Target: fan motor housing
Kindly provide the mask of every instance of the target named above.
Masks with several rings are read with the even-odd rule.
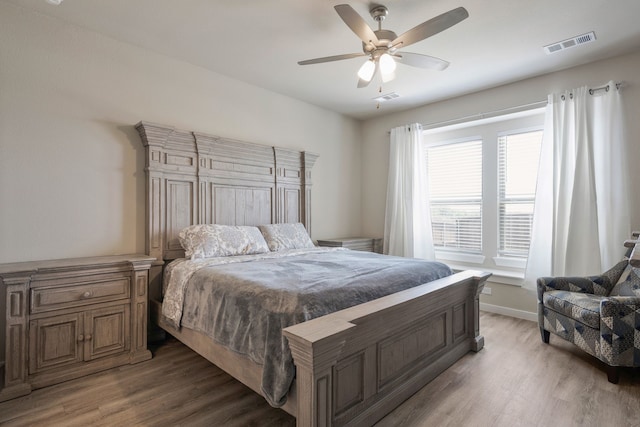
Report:
[[[374,43],[363,43],[363,51],[368,54],[376,50],[381,49],[385,50],[391,47],[391,42],[397,38],[396,33],[390,30],[380,29],[380,30],[373,31],[378,39],[378,43],[374,47]]]

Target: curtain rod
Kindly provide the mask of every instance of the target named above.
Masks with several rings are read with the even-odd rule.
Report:
[[[462,123],[466,122],[472,119],[482,119],[495,117],[508,112],[514,113],[542,107],[548,104],[548,100],[547,99],[530,103],[486,112],[478,113],[458,118],[436,122],[425,124],[421,124],[423,130],[431,129],[447,125]],[[593,95],[596,91],[604,90],[608,92],[610,88],[608,83],[607,85],[589,89],[589,94]],[[623,82],[616,82],[615,85],[617,91],[622,87]],[[389,134],[392,132],[388,131],[386,132]]]
[[[609,84],[606,85],[601,87],[589,89],[589,94],[593,95],[595,91],[604,90],[607,92],[610,90]],[[622,85],[622,82],[616,82],[615,84],[616,90],[619,90]]]
[[[472,119],[483,119],[495,117],[510,112],[515,113],[545,106],[548,102],[546,99],[526,104],[480,113],[454,119],[430,123],[426,124],[422,124],[423,129],[426,130],[453,124],[463,123]],[[609,84],[603,86],[589,89],[589,94],[594,95],[596,91],[604,90],[608,92],[610,89]],[[617,91],[623,84],[623,82],[616,82],[615,85]]]
[[[430,129],[443,126],[444,125],[462,123],[474,119],[482,119],[495,117],[508,112],[519,112],[541,107],[547,105],[547,100],[543,100],[517,106],[509,107],[492,111],[479,113],[459,118],[436,122],[422,125],[423,129]]]
[[[607,85],[595,88],[590,88],[588,91],[590,95],[594,95],[597,92],[603,90],[607,92],[610,90],[610,86],[608,83]],[[622,85],[622,82],[616,82],[615,85],[616,90],[619,90]],[[570,92],[569,95],[570,99],[573,99],[573,92]],[[564,93],[560,98],[564,101],[566,97],[565,97]]]

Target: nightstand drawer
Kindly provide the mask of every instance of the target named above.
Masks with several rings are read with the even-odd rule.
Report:
[[[130,281],[129,277],[124,277],[105,281],[65,286],[49,287],[40,287],[31,289],[31,313],[37,313],[90,304],[121,299],[129,298],[130,292]]]
[[[376,252],[381,253],[381,239],[361,237],[349,237],[347,238],[341,238],[321,240],[317,241],[319,246],[342,247],[354,250]]]

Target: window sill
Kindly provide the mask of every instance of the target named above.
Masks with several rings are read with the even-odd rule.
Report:
[[[526,258],[522,258],[498,256],[499,257],[493,257],[494,263],[499,267],[517,268],[521,269],[525,269],[527,261]]]
[[[485,255],[463,253],[461,252],[451,252],[439,250],[435,250],[436,260],[461,262],[465,263],[480,264],[484,263],[485,259]]]
[[[493,274],[488,280],[490,282],[502,284],[519,287],[522,287],[524,282],[524,272],[519,272],[497,269],[492,269],[478,266],[477,270],[478,270]],[[473,269],[468,266],[465,266],[448,263],[446,264],[455,272]]]

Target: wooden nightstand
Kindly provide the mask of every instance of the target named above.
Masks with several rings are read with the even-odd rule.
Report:
[[[5,320],[4,340],[0,345],[5,361],[0,377],[0,401],[28,394],[32,390],[124,364],[135,363],[152,358],[147,346],[148,271],[154,259],[143,254],[0,264],[0,290],[6,297],[4,307],[0,307],[0,312]]]
[[[343,247],[354,250],[368,251],[371,252],[382,253],[382,239],[378,238],[354,237],[350,237],[346,238],[341,238],[318,240],[317,242],[319,246],[339,247]]]

